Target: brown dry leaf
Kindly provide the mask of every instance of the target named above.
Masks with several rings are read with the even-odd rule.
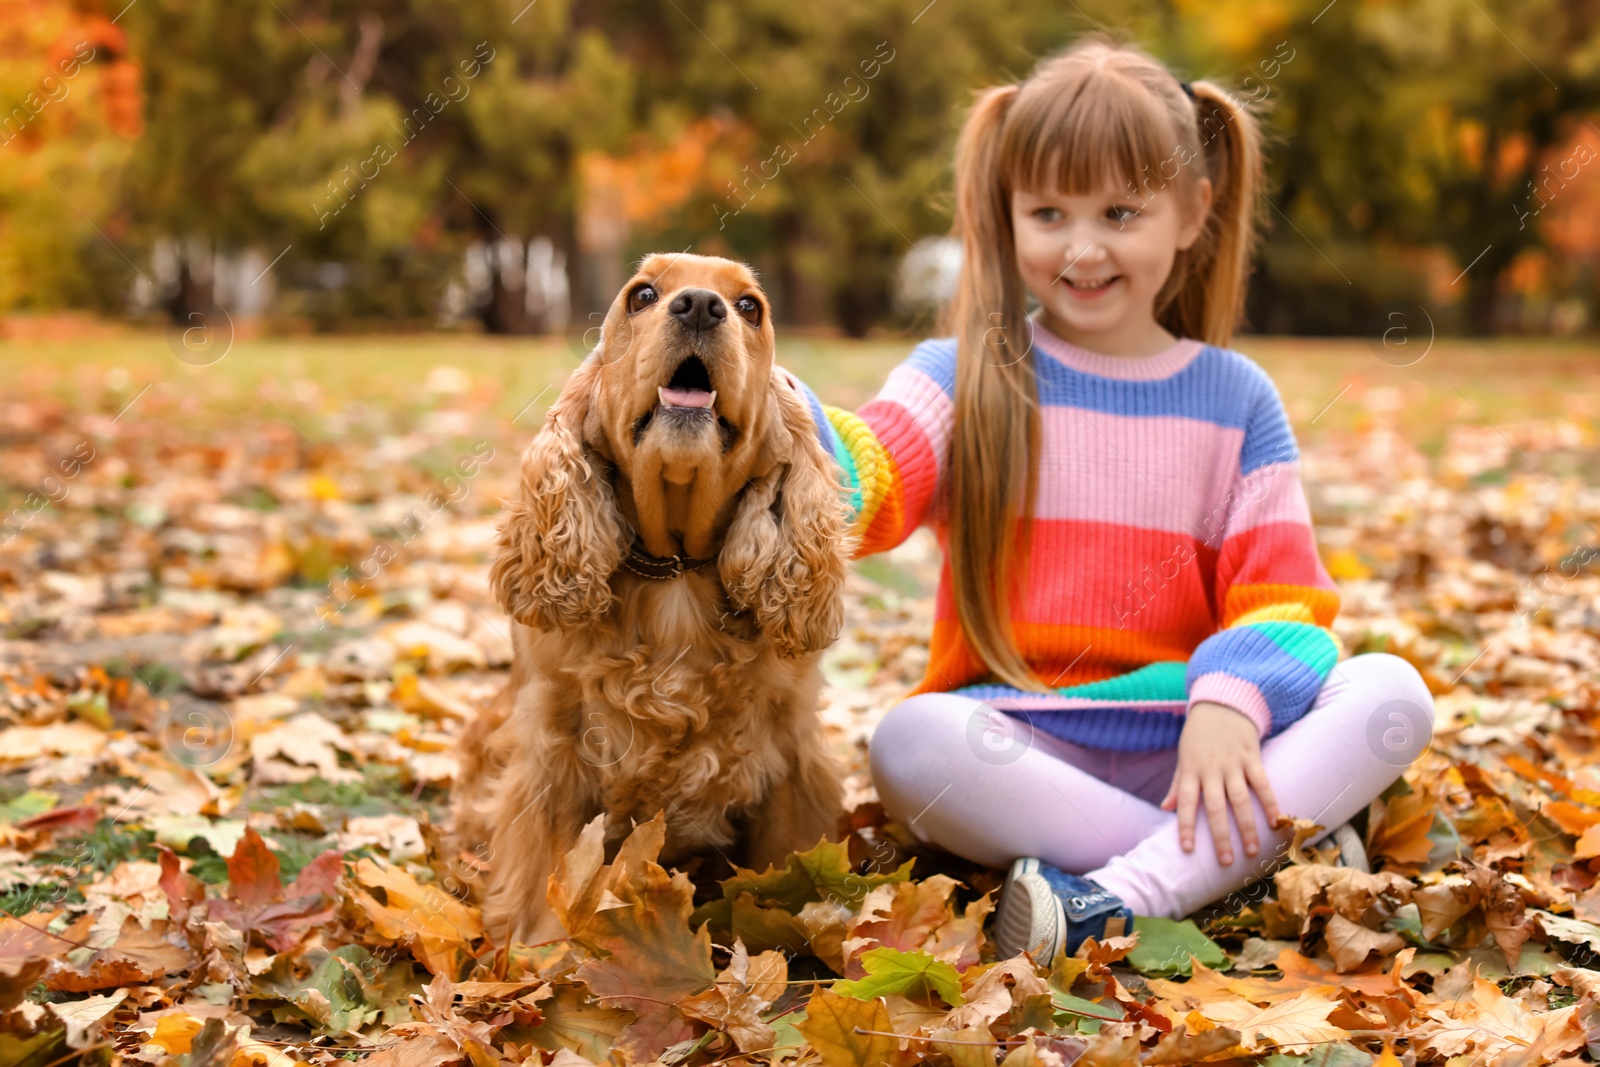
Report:
[[[1022,1036],[1022,1043],[1012,1047],[1001,1063],[1001,1067],[1060,1067],[1064,1064],[1081,1062],[1088,1044],[1085,1038],[1048,1035],[1031,1031]]]
[[[1316,907],[1327,907],[1356,923],[1380,898],[1386,896],[1397,904],[1409,901],[1413,887],[1408,880],[1392,873],[1369,874],[1352,868],[1326,866],[1318,864],[1298,864],[1279,870],[1275,877],[1280,905],[1290,914],[1305,918]]]
[[[413,996],[421,1023],[447,1039],[477,1067],[498,1067],[501,1059],[494,1050],[496,1033],[513,1018],[510,1013],[502,1013],[488,1020],[466,1019],[459,1014],[454,1003],[456,994],[454,983],[445,975],[437,973],[422,994]]]
[[[101,1025],[115,1009],[127,999],[128,990],[119,989],[113,993],[85,998],[81,1000],[52,1003],[47,1008],[65,1025],[67,1046],[74,1049],[84,1049],[100,1043]]]
[[[690,928],[693,888],[681,871],[669,875],[656,861],[665,840],[665,817],[660,811],[652,820],[636,825],[620,848],[616,859],[595,881],[604,881],[595,909],[580,926],[569,931],[573,939],[604,954],[603,958],[584,959],[575,976],[587,985],[601,1005],[632,1010],[637,1018],[620,1034],[617,1047],[640,1059],[653,1059],[670,1046],[695,1035],[674,1006],[676,1001],[705,991],[715,983],[709,927]],[[616,906],[598,907],[602,899],[611,899]]]
[[[1141,1048],[1138,1035],[1130,1024],[1119,1023],[1103,1026],[1099,1032],[1089,1039],[1089,1045],[1075,1063],[1075,1067],[1123,1067],[1128,1064],[1139,1062]]]
[[[148,928],[142,927],[137,919],[129,918],[111,946],[96,952],[81,966],[61,965],[46,975],[45,984],[51,989],[63,992],[83,992],[149,983],[155,979],[186,971],[196,962],[189,949],[169,939],[167,922],[158,922]]]
[[[1162,1036],[1154,1048],[1141,1059],[1145,1067],[1192,1064],[1221,1054],[1240,1045],[1241,1033],[1229,1027],[1219,1026],[1191,1034],[1184,1023],[1177,1023],[1172,1032]]]
[[[84,722],[75,719],[43,726],[12,725],[0,731],[0,764],[14,764],[34,761],[46,756],[64,757],[77,756],[82,757],[98,755],[106,746],[109,737],[106,733]]]
[[[1468,861],[1466,875],[1482,895],[1481,906],[1485,914],[1488,927],[1505,956],[1508,968],[1515,971],[1522,946],[1532,934],[1532,917],[1527,914],[1526,905],[1521,892],[1497,870]]]
[[[986,1027],[974,1027],[966,1029],[957,1029],[946,1026],[939,1026],[928,1031],[926,1035],[929,1039],[928,1043],[916,1042],[925,1046],[927,1051],[936,1053],[948,1059],[952,1067],[994,1067],[997,1042]]]
[[[1381,958],[1401,951],[1405,946],[1403,938],[1393,932],[1379,932],[1349,920],[1338,914],[1329,917],[1325,932],[1328,948],[1340,973],[1352,971],[1363,965],[1374,952]]]
[[[855,913],[839,902],[826,900],[807,902],[794,919],[774,919],[782,923],[782,932],[791,931],[797,925],[805,932],[804,944],[835,973],[841,975],[845,973],[844,943]],[[756,909],[753,897],[749,894],[743,894],[734,901],[735,930],[749,925],[748,914]],[[777,913],[787,916],[781,909],[759,909],[766,914]]]
[[[1423,937],[1431,941],[1478,906],[1482,899],[1482,891],[1465,876],[1452,876],[1440,882],[1415,889],[1412,900],[1417,905],[1421,919]]]
[[[1250,1049],[1269,1044],[1288,1052],[1308,1050],[1315,1045],[1349,1038],[1349,1033],[1328,1021],[1329,1015],[1340,1007],[1339,1001],[1313,991],[1306,991],[1289,1000],[1259,1008],[1243,1001],[1225,1001],[1203,1004],[1199,1010],[1208,1019],[1238,1031],[1242,1043]]]
[[[322,716],[314,713],[302,713],[273,728],[257,734],[250,739],[249,752],[254,764],[253,779],[257,784],[304,783],[319,777],[331,782],[357,783],[363,780],[360,772],[340,767],[337,750],[348,747],[349,742],[341,730]]]
[[[1552,973],[1551,978],[1556,984],[1573,989],[1578,995],[1593,997],[1600,995],[1600,971],[1577,967],[1561,967]]]
[[[891,883],[874,887],[862,901],[857,918],[849,926],[849,937],[841,944],[846,957],[845,977],[858,978],[863,974],[859,961],[860,953],[881,945],[909,952],[924,951],[963,971],[978,961],[982,944],[982,919],[994,908],[991,894],[970,903],[959,916],[952,908],[950,898],[958,883],[947,876],[938,874],[918,882]]]
[[[718,973],[712,988],[701,993],[680,999],[676,1005],[684,1014],[727,1032],[742,1053],[748,1053],[771,1048],[777,1039],[774,1030],[760,1016],[785,991],[788,972],[787,958],[781,951],[769,950],[751,958],[741,941],[736,940],[729,965]]]
[[[1492,1064],[1503,1054],[1523,1050],[1540,1041],[1550,1057],[1577,1049],[1585,1042],[1582,1028],[1576,1025],[1575,1006],[1548,1013],[1531,1012],[1513,998],[1506,997],[1493,982],[1475,978],[1469,995],[1434,1004],[1407,1036],[1418,1046],[1444,1056],[1473,1054]]]
[[[954,1030],[985,1026],[1021,1005],[1025,997],[1049,994],[1050,987],[1026,956],[1020,956],[985,967],[970,969],[962,975],[964,1003],[948,1012],[942,1025]]]
[[[1108,969],[1111,964],[1124,960],[1137,944],[1139,936],[1136,931],[1133,935],[1107,938],[1102,941],[1091,937],[1086,939],[1079,947],[1075,955],[1087,961],[1091,975],[1100,969]]]
[[[70,946],[44,929],[16,917],[0,915],[0,1013],[8,1012],[17,1007],[47,969],[51,960],[59,956]]]
[[[559,858],[549,882],[547,900],[566,931],[575,931],[585,926],[598,907],[605,889],[604,841],[605,821],[603,814],[594,817],[582,830],[575,845]]]

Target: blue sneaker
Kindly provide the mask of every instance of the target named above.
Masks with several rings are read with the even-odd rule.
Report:
[[[1058,953],[1073,954],[1088,936],[1100,940],[1129,933],[1133,927],[1134,914],[1119,897],[1089,879],[1065,872],[1036,858],[1025,857],[1014,861],[1000,896],[993,933],[1002,960],[1028,951],[1036,962],[1048,966]]]

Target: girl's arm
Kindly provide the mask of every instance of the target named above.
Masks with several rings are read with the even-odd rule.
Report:
[[[811,408],[824,449],[835,456],[850,494],[854,517],[853,532],[861,538],[854,554],[857,558],[893,548],[903,542],[927,517],[948,461],[948,448],[954,414],[953,404],[955,340],[939,339],[921,342],[904,362],[893,369],[879,393],[855,414],[821,402],[811,388],[788,371],[783,371]]]
[[[1339,594],[1318,556],[1306,498],[1299,478],[1299,453],[1278,392],[1266,378],[1245,428],[1238,479],[1221,510],[1223,533],[1215,578],[1221,628],[1198,645],[1187,666],[1188,708],[1204,701],[1228,706],[1250,718],[1263,738],[1281,731],[1308,712],[1341,652],[1340,640],[1330,628],[1340,606]]]

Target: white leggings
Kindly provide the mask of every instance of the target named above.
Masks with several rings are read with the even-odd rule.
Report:
[[[1241,888],[1282,861],[1290,834],[1268,830],[1259,802],[1254,808],[1262,846],[1256,857],[1244,857],[1233,825],[1236,861],[1225,867],[1218,862],[1203,807],[1197,815],[1194,851],[1185,853],[1180,846],[1176,814],[1159,809],[1176,768],[1176,749],[1129,753],[1073,746],[968,696],[929,692],[908,699],[889,710],[871,738],[870,757],[874,781],[886,810],[917,837],[977,863],[1001,867],[1022,856],[1038,857],[1070,872],[1088,876],[1121,897],[1139,915],[1181,918]],[[1263,764],[1283,814],[1310,818],[1331,830],[1354,816],[1390,785],[1431,742],[1434,701],[1417,669],[1393,654],[1368,652],[1337,663],[1307,715],[1262,745]],[[1051,713],[1034,711],[1033,723]]]

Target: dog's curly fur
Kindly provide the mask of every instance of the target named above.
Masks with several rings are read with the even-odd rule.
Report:
[[[851,551],[842,488],[803,402],[773,365],[774,339],[765,295],[746,266],[714,257],[648,256],[607,313],[600,343],[569,380],[522,460],[520,492],[505,511],[490,584],[514,623],[512,677],[506,689],[464,734],[455,813],[458,842],[488,862],[485,920],[502,935],[532,940],[554,935],[546,902],[547,876],[590,819],[604,812],[608,847],[615,847],[635,823],[666,811],[665,863],[706,849],[758,870],[835,832],[841,806],[840,774],[823,741],[818,714],[819,653],[836,638],[843,621],[842,592]],[[702,358],[716,393],[715,416],[664,410],[656,394],[691,353]],[[635,534],[652,555],[716,556],[717,563],[664,581],[638,575],[623,564]],[[708,291],[725,301],[725,319],[692,327],[669,309],[675,297]],[[630,297],[644,284],[655,287],[657,301],[630,309]],[[736,310],[741,296],[758,302],[754,324]]]

